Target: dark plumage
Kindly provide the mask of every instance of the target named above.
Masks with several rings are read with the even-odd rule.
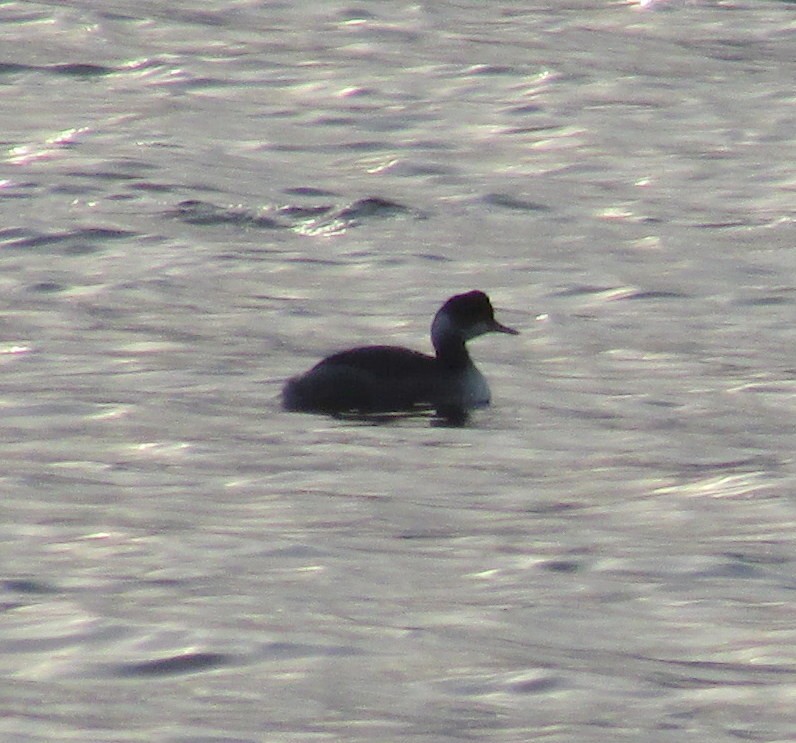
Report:
[[[288,381],[283,391],[283,404],[287,410],[325,413],[402,411],[423,408],[463,411],[489,402],[489,391],[485,380],[472,363],[465,344],[468,340],[487,332],[517,334],[516,330],[503,326],[494,319],[494,311],[487,295],[478,290],[450,298],[437,313],[432,324],[432,340],[436,353],[436,357],[396,346],[369,346],[342,351],[326,358],[304,374]]]

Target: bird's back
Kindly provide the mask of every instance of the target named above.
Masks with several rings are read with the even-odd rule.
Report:
[[[433,405],[444,382],[436,358],[401,347],[387,346],[369,346],[340,352],[326,358],[303,375],[289,380],[283,393],[284,406],[290,410],[337,412],[356,410],[374,412],[403,410],[420,405]]]

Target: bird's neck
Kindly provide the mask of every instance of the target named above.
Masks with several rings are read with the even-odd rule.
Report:
[[[472,363],[464,341],[459,335],[445,335],[443,336],[434,338],[434,345],[438,362],[447,369],[452,370],[457,370],[466,368]]]

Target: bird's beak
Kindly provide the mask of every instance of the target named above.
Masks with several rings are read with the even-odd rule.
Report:
[[[496,332],[513,335],[519,335],[519,331],[507,326],[503,325],[495,320],[492,325],[491,331]]]

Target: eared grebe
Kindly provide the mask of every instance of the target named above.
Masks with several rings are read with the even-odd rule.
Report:
[[[461,416],[472,408],[489,404],[490,392],[486,381],[471,360],[466,347],[466,342],[489,331],[517,335],[518,331],[496,322],[489,298],[482,291],[471,291],[449,298],[434,317],[431,328],[431,338],[437,356],[431,356],[400,347],[390,346],[368,346],[340,352],[326,358],[304,374],[288,381],[283,390],[283,405],[287,410],[338,414],[345,413],[373,413],[435,408],[440,415]]]

